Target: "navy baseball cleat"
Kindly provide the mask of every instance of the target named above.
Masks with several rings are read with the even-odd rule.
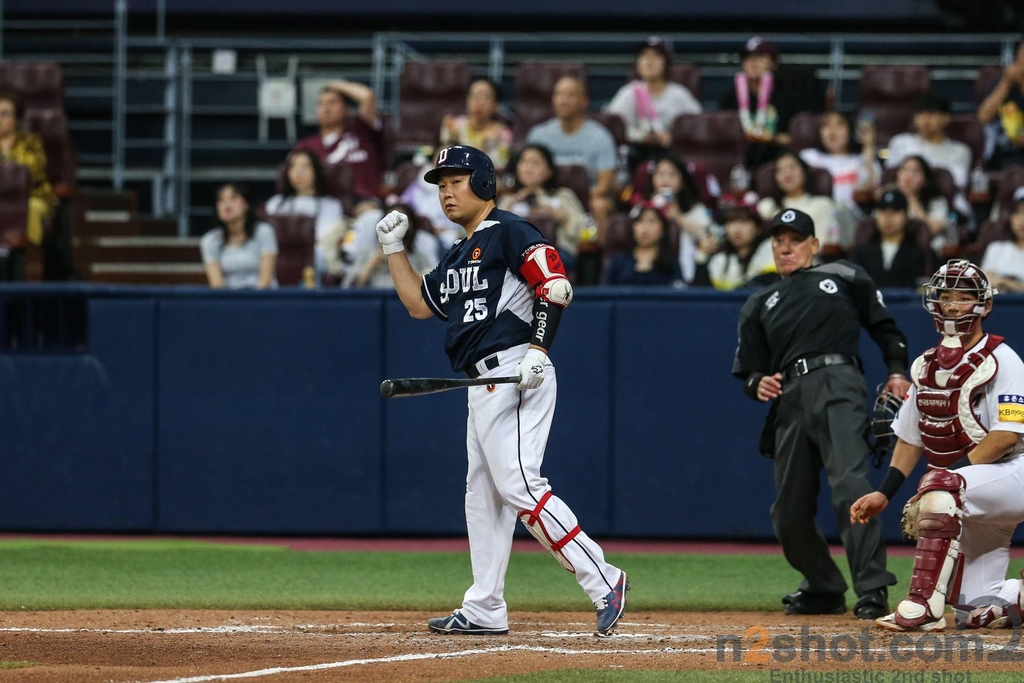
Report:
[[[626,604],[626,598],[625,594],[630,588],[626,573],[622,571],[619,580],[611,592],[595,603],[597,614],[597,636],[607,636],[611,634],[624,612]]]
[[[486,627],[477,625],[469,621],[459,610],[455,610],[450,616],[433,618],[428,620],[428,625],[431,631],[438,633],[449,634],[492,635],[504,635],[508,633],[508,627]]]

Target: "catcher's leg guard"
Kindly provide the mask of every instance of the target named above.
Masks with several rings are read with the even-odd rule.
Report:
[[[575,573],[575,568],[560,550],[578,535],[581,529],[578,524],[557,541],[553,540],[540,517],[545,505],[552,495],[552,491],[547,491],[541,498],[533,510],[520,512],[518,516],[529,531],[538,541],[541,545],[548,549],[560,564],[569,572]]]
[[[961,531],[962,499],[965,483],[959,474],[945,470],[931,470],[922,478],[918,491],[919,497],[918,538],[912,578],[908,597],[900,602],[894,614],[884,620],[892,622],[888,627],[900,630],[938,630],[945,627],[944,611],[948,596],[958,597],[960,579],[959,546],[957,539]],[[880,620],[881,625],[888,626]]]

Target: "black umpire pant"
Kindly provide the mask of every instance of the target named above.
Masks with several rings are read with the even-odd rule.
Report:
[[[832,502],[857,594],[896,583],[896,577],[886,570],[886,554],[881,524],[876,516],[867,524],[850,524],[849,508],[859,497],[874,490],[867,478],[868,464],[866,393],[863,377],[854,365],[826,367],[784,382],[782,396],[778,398],[774,469],[777,496],[771,510],[773,528],[789,563],[805,577],[800,589],[810,592],[845,593],[847,585],[815,520],[820,484],[820,470],[825,467],[832,492]]]

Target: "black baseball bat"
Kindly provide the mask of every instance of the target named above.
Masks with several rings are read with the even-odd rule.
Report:
[[[388,379],[383,381],[380,387],[381,395],[386,398],[422,395],[436,393],[458,388],[494,384],[519,383],[521,378],[515,376],[509,377],[495,377],[471,379],[467,378],[418,378]]]

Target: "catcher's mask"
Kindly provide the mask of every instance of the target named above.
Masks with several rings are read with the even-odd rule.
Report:
[[[933,275],[925,288],[922,296],[924,308],[928,311],[938,332],[948,337],[958,337],[969,334],[973,331],[981,319],[988,315],[989,305],[995,293],[986,274],[976,265],[967,260],[950,260]],[[972,296],[977,300],[970,312],[959,316],[947,317],[940,296],[943,292],[962,292]]]
[[[873,447],[873,463],[877,468],[895,444],[896,440],[892,424],[903,402],[903,397],[898,396],[885,389],[885,384],[880,384],[877,388],[878,394],[875,400],[870,425],[870,430],[874,440]]]

